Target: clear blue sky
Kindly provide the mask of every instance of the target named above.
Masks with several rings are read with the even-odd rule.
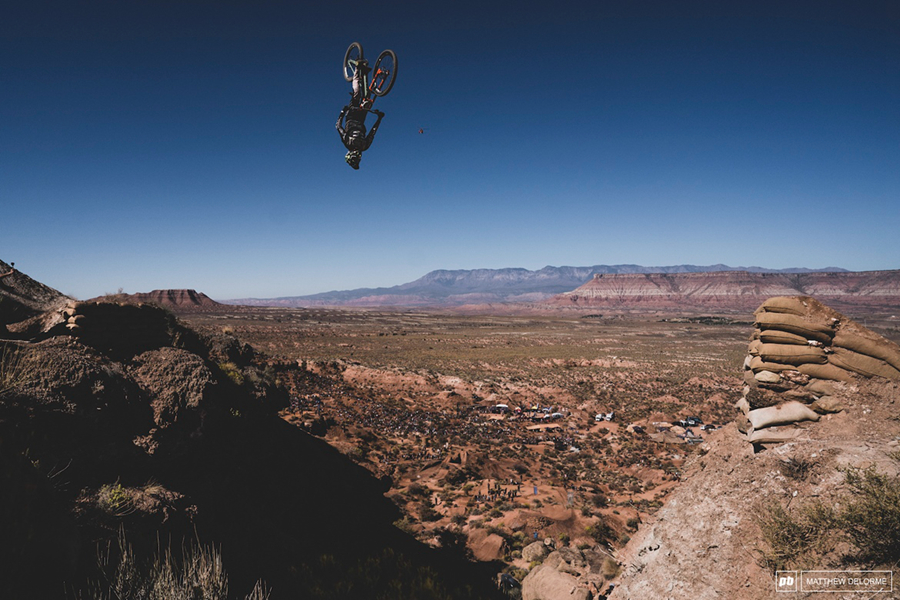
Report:
[[[431,270],[634,263],[648,266],[690,263],[875,270],[900,268],[900,3],[895,0],[706,2],[679,1],[446,2],[286,2],[71,0],[3,3],[0,19],[0,257],[45,283],[82,299],[122,289],[195,288],[217,299],[283,296],[405,283]],[[372,59],[387,46],[399,55],[399,75],[392,93],[376,103],[387,115],[358,172],[346,166],[334,123],[350,89],[339,72],[343,52],[356,39]]]

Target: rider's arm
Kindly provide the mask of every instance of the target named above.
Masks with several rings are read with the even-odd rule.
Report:
[[[342,126],[342,122],[346,113],[347,113],[350,107],[348,106],[344,106],[341,111],[339,115],[338,119],[336,123],[336,128],[342,138],[345,136],[345,131]]]
[[[366,138],[366,146],[367,148],[371,145],[380,123],[384,115],[383,112],[373,110],[372,112],[375,112],[377,116],[376,122],[373,125]]]

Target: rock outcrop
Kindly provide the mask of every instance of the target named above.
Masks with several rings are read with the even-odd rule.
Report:
[[[20,338],[27,337],[35,332],[44,331],[63,321],[61,311],[67,306],[74,303],[73,299],[52,288],[34,280],[27,275],[15,269],[13,265],[0,261],[0,332]]]
[[[546,556],[541,564],[534,567],[522,581],[522,600],[590,600],[602,591],[606,583],[606,579],[603,573],[604,554],[595,549],[582,550],[571,546],[565,546],[545,554],[551,547],[548,542],[536,542],[525,548],[532,557]]]
[[[191,312],[215,310],[221,306],[205,294],[192,289],[167,289],[165,290],[154,290],[150,292],[129,294],[120,293],[104,298],[96,298],[92,301],[111,301],[122,304],[153,304],[177,312]]]

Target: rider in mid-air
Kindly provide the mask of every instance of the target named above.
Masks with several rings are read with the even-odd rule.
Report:
[[[372,103],[370,99],[363,100],[362,83],[364,72],[368,72],[369,66],[361,60],[356,69],[352,82],[351,103],[342,108],[336,124],[336,128],[340,135],[343,143],[348,150],[344,160],[354,169],[358,170],[362,152],[370,147],[384,114],[383,112],[371,108]],[[370,131],[366,134],[365,120],[369,111],[377,114],[377,119]]]

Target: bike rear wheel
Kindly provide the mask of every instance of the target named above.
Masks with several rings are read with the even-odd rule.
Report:
[[[345,54],[342,66],[343,75],[346,81],[352,81],[357,68],[356,63],[364,58],[362,46],[359,42],[352,42],[348,48]]]
[[[396,79],[397,69],[397,60],[396,53],[392,50],[388,49],[383,51],[378,57],[372,69],[370,86],[369,87],[370,92],[376,96],[384,96],[388,94],[392,88]]]

